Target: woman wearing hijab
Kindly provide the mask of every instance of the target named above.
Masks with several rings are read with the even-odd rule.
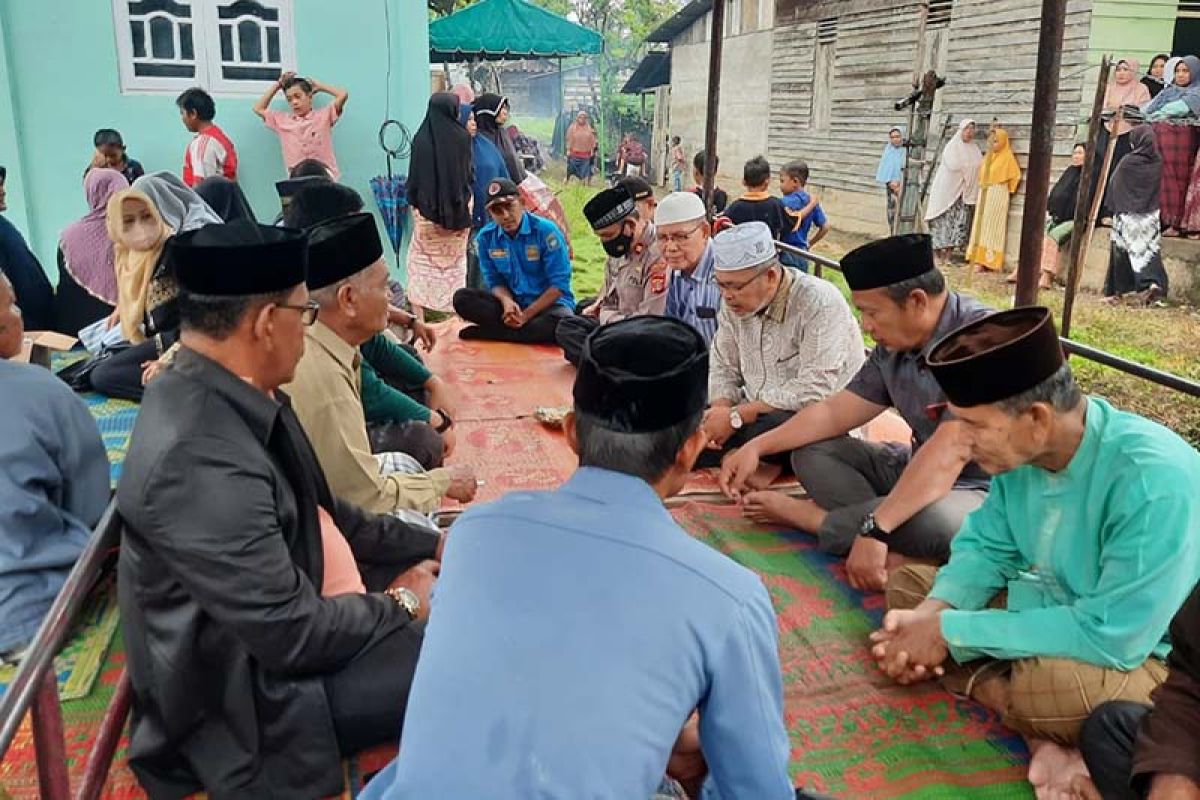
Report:
[[[413,211],[414,225],[407,263],[408,297],[417,319],[423,322],[425,308],[446,312],[453,310],[452,299],[454,292],[466,286],[468,237],[472,226],[471,208],[473,163],[471,136],[460,120],[460,105],[456,94],[444,92],[431,95],[425,118],[413,139],[407,188],[408,201]]]
[[[1049,193],[1047,207],[1046,237],[1043,243],[1039,285],[1039,289],[1051,289],[1058,273],[1061,250],[1070,240],[1072,234],[1079,189],[1081,172],[1086,153],[1086,145],[1077,142],[1073,147],[1070,165],[1064,171]],[[1014,269],[1007,278],[1007,283],[1016,283],[1018,270]]]
[[[977,271],[994,271],[1002,269],[1004,263],[1009,204],[1011,196],[1016,190],[1020,181],[1021,171],[1011,148],[1007,132],[998,127],[990,135],[990,147],[980,169],[980,193],[978,206],[973,220],[967,254],[967,262],[974,265]]]
[[[200,181],[194,189],[195,193],[213,209],[224,223],[228,223],[238,220],[256,221],[255,215],[239,185],[233,181],[221,176],[213,176]]]
[[[22,234],[4,215],[0,213],[0,270],[10,281],[23,317],[26,330],[48,330],[53,328],[55,323],[55,300],[54,291],[39,261],[29,248]],[[0,165],[0,212],[7,210],[6,189],[7,169]]]
[[[480,95],[474,100],[473,107],[478,133],[493,143],[502,155],[508,170],[510,179],[519,184],[526,178],[525,171],[513,144],[502,128],[507,121],[510,112],[508,99],[499,95],[489,93]]]
[[[1141,107],[1151,100],[1149,90],[1138,79],[1139,63],[1130,57],[1118,61],[1115,65],[1113,82],[1107,86],[1103,105],[1105,113],[1114,113],[1123,106]],[[1111,119],[1103,124],[1099,133],[1096,153],[1106,153],[1111,136],[1117,137],[1109,170],[1101,183],[1102,158],[1097,158],[1093,168],[1093,185],[1106,187],[1119,162],[1131,151],[1128,136],[1134,125],[1123,120],[1119,130],[1114,130],[1115,119]],[[1111,211],[1107,206],[1107,190],[1101,205],[1100,218],[1106,220],[1111,217]]]
[[[944,147],[935,173],[931,183],[925,216],[932,239],[938,266],[944,266],[952,250],[966,243],[970,226],[971,210],[978,200],[980,167],[983,157],[975,143],[976,125],[972,119],[963,119],[957,132]]]
[[[1161,53],[1154,56],[1150,63],[1148,73],[1141,78],[1141,82],[1147,89],[1152,100],[1160,93],[1165,85],[1164,75],[1167,63],[1170,59],[1169,54]]]
[[[186,232],[210,224],[220,224],[223,220],[206,202],[173,173],[162,171],[146,175],[134,181],[131,187],[140,191],[149,197],[158,212],[171,228],[178,233]]]
[[[57,293],[58,328],[72,334],[112,314],[117,301],[117,280],[114,269],[113,247],[106,228],[106,211],[109,200],[115,193],[129,188],[129,183],[121,172],[106,167],[89,170],[84,180],[84,190],[89,209],[87,214],[65,228],[60,238],[57,255],[59,278]]]
[[[474,169],[472,185],[473,204],[472,219],[468,250],[468,261],[467,284],[468,288],[485,288],[480,271],[476,243],[476,237],[480,229],[490,221],[486,208],[486,188],[494,178],[508,178],[508,171],[501,154],[488,138],[478,135],[478,128],[471,106],[464,103],[460,108],[460,117],[471,138]]]
[[[1184,223],[1188,189],[1200,140],[1200,134],[1195,126],[1188,124],[1172,124],[1171,120],[1186,120],[1200,117],[1200,58],[1190,55],[1181,58],[1175,67],[1171,83],[1142,109],[1147,121],[1153,123],[1154,139],[1162,159],[1160,221],[1165,229],[1163,235],[1169,237],[1179,236],[1179,230],[1186,230]]]
[[[1109,265],[1103,292],[1110,303],[1120,302],[1123,296],[1136,292],[1141,303],[1149,306],[1168,291],[1168,279],[1161,258],[1159,185],[1164,162],[1155,144],[1155,130],[1146,124],[1133,129],[1130,135],[1131,152],[1122,162],[1112,179],[1110,200],[1114,214]]]
[[[903,142],[903,130],[898,126],[892,126],[888,133],[889,141],[885,146],[878,165],[875,180],[885,188],[887,222],[889,230],[893,230],[895,221],[907,152]]]

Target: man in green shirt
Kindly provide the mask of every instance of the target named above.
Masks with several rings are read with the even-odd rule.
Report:
[[[1081,394],[1064,359],[1050,312],[1043,308],[1019,308],[985,317],[948,335],[931,350],[926,363],[947,396],[962,446],[993,479],[988,499],[965,522],[952,543],[950,561],[941,569],[907,566],[892,575],[887,588],[888,611],[881,630],[872,635],[873,653],[881,668],[902,684],[939,675],[950,690],[968,695],[1002,714],[1006,723],[1027,738],[1032,756],[1029,777],[1040,798],[1067,792],[1073,777],[1087,771],[1076,747],[1081,726],[1092,709],[1106,700],[1149,702],[1150,692],[1166,678],[1167,626],[1200,576],[1200,455],[1167,428]]]

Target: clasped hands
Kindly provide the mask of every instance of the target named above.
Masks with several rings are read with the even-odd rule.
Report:
[[[890,610],[884,617],[883,627],[870,635],[872,654],[880,669],[899,683],[907,685],[944,675],[944,665],[949,656],[947,644],[941,632],[940,615],[948,606],[938,601],[927,600],[913,610]]]

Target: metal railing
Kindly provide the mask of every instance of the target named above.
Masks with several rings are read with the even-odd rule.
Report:
[[[1136,362],[1121,357],[1103,350],[1067,338],[1059,337],[1066,352],[1149,382],[1195,397],[1200,398],[1200,382],[1195,381]],[[822,268],[826,267],[841,271],[840,264],[837,260],[780,242],[775,242],[777,250],[786,251],[811,261],[814,265],[813,275],[822,278]]]
[[[111,555],[119,544],[120,523],[113,500],[109,505],[51,607],[6,693],[0,700],[0,762],[7,753],[27,713],[31,716],[40,797],[44,800],[68,800],[72,799],[62,713],[53,663],[56,655],[65,645],[73,623]],[[88,757],[80,787],[73,797],[77,800],[96,800],[100,795],[108,775],[130,707],[131,692],[128,674],[122,670],[117,687],[102,720]]]

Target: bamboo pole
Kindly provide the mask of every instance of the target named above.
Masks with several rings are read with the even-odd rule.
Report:
[[[705,127],[705,158],[703,182],[703,198],[710,222],[712,216],[717,154],[717,131],[719,116],[720,79],[723,48],[724,21],[727,0],[715,0],[712,10],[712,21],[708,78],[708,102]]]

